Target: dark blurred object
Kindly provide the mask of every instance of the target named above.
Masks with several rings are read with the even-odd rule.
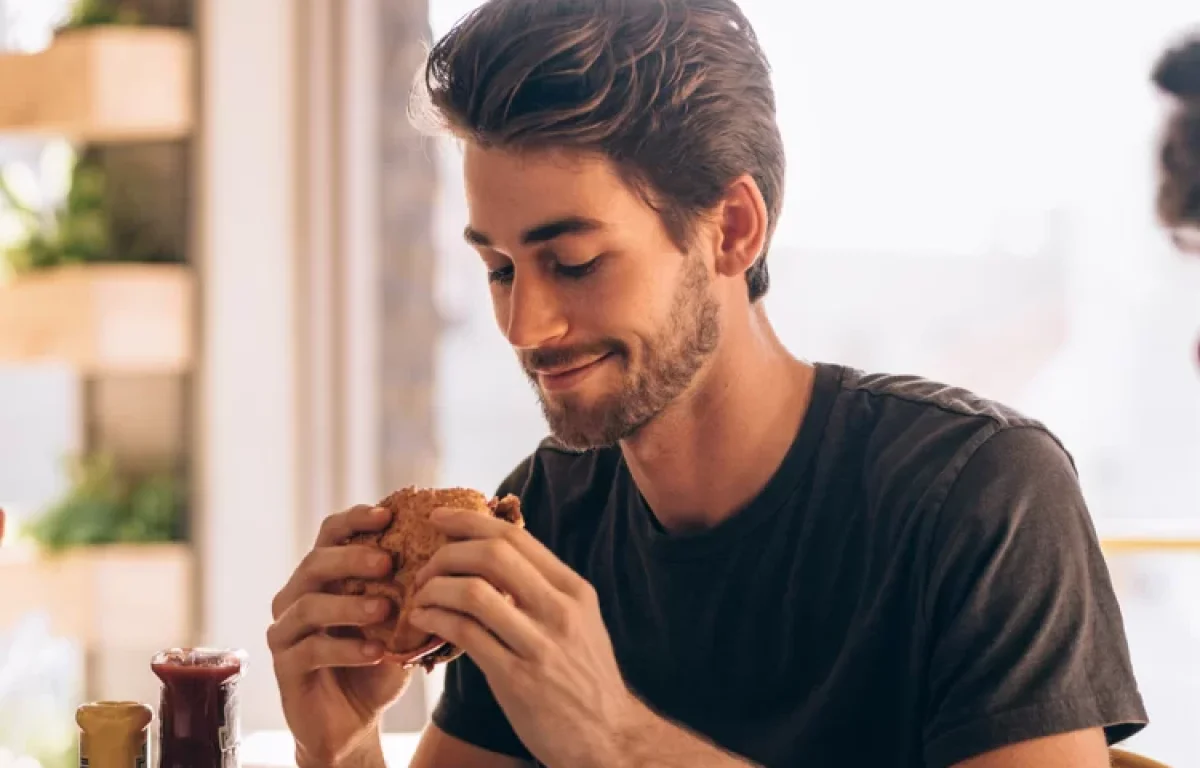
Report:
[[[1154,82],[1162,91],[1183,100],[1200,99],[1200,36],[1182,42],[1168,50],[1160,59],[1156,65],[1152,76]]]
[[[1200,253],[1196,237],[1185,237],[1182,231],[1200,228],[1200,35],[1193,35],[1166,51],[1156,65],[1152,75],[1153,82],[1164,93],[1174,98],[1176,102],[1167,120],[1159,151],[1159,183],[1157,199],[1157,211],[1162,224],[1173,232],[1173,241],[1184,251]]]
[[[119,475],[111,458],[104,456],[93,456],[77,462],[71,469],[72,487],[63,500],[28,525],[28,533],[47,551],[60,551],[76,547],[118,543],[150,543],[181,540],[181,525],[184,496],[179,483],[169,472],[157,473],[141,478],[127,478]]]
[[[187,28],[192,25],[192,0],[76,0],[72,7],[67,21],[57,32],[65,32],[75,29],[114,24],[125,25],[147,24],[161,26]]]

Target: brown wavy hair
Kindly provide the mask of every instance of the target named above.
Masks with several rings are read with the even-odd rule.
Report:
[[[437,123],[468,141],[511,149],[567,148],[600,153],[613,161],[627,183],[657,210],[670,236],[681,249],[687,249],[699,216],[716,205],[735,179],[748,172],[764,197],[769,217],[767,245],[777,223],[783,200],[785,160],[768,63],[750,23],[733,0],[489,0],[463,19],[430,50],[415,102],[430,108]],[[767,292],[767,246],[746,275],[750,300],[755,302]]]
[[[1200,34],[1166,51],[1155,66],[1152,77],[1156,86],[1176,102],[1168,118],[1159,149],[1159,166],[1160,176],[1157,201],[1158,215],[1164,225],[1171,228],[1200,227]]]

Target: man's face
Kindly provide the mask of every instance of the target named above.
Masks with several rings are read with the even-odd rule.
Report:
[[[550,150],[520,154],[468,144],[465,153],[465,181],[470,220],[466,235],[486,265],[496,319],[533,384],[552,432],[564,445],[579,449],[613,444],[635,433],[687,390],[715,349],[720,335],[719,309],[710,291],[711,259],[698,250],[684,254],[670,239],[656,212],[620,179],[611,163],[599,157]]]

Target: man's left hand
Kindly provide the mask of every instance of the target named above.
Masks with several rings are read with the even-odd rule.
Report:
[[[508,523],[471,512],[437,510],[431,520],[452,539],[419,573],[411,623],[463,649],[486,675],[490,687],[518,736],[537,758],[548,765],[619,765],[625,736],[638,730],[641,722],[655,717],[630,693],[621,676],[593,587],[526,531]]]

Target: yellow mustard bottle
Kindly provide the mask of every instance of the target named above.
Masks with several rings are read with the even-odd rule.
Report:
[[[79,745],[79,768],[147,768],[148,727],[153,718],[153,712],[147,706],[134,702],[95,702],[82,705],[76,711],[76,721],[80,728]]]

